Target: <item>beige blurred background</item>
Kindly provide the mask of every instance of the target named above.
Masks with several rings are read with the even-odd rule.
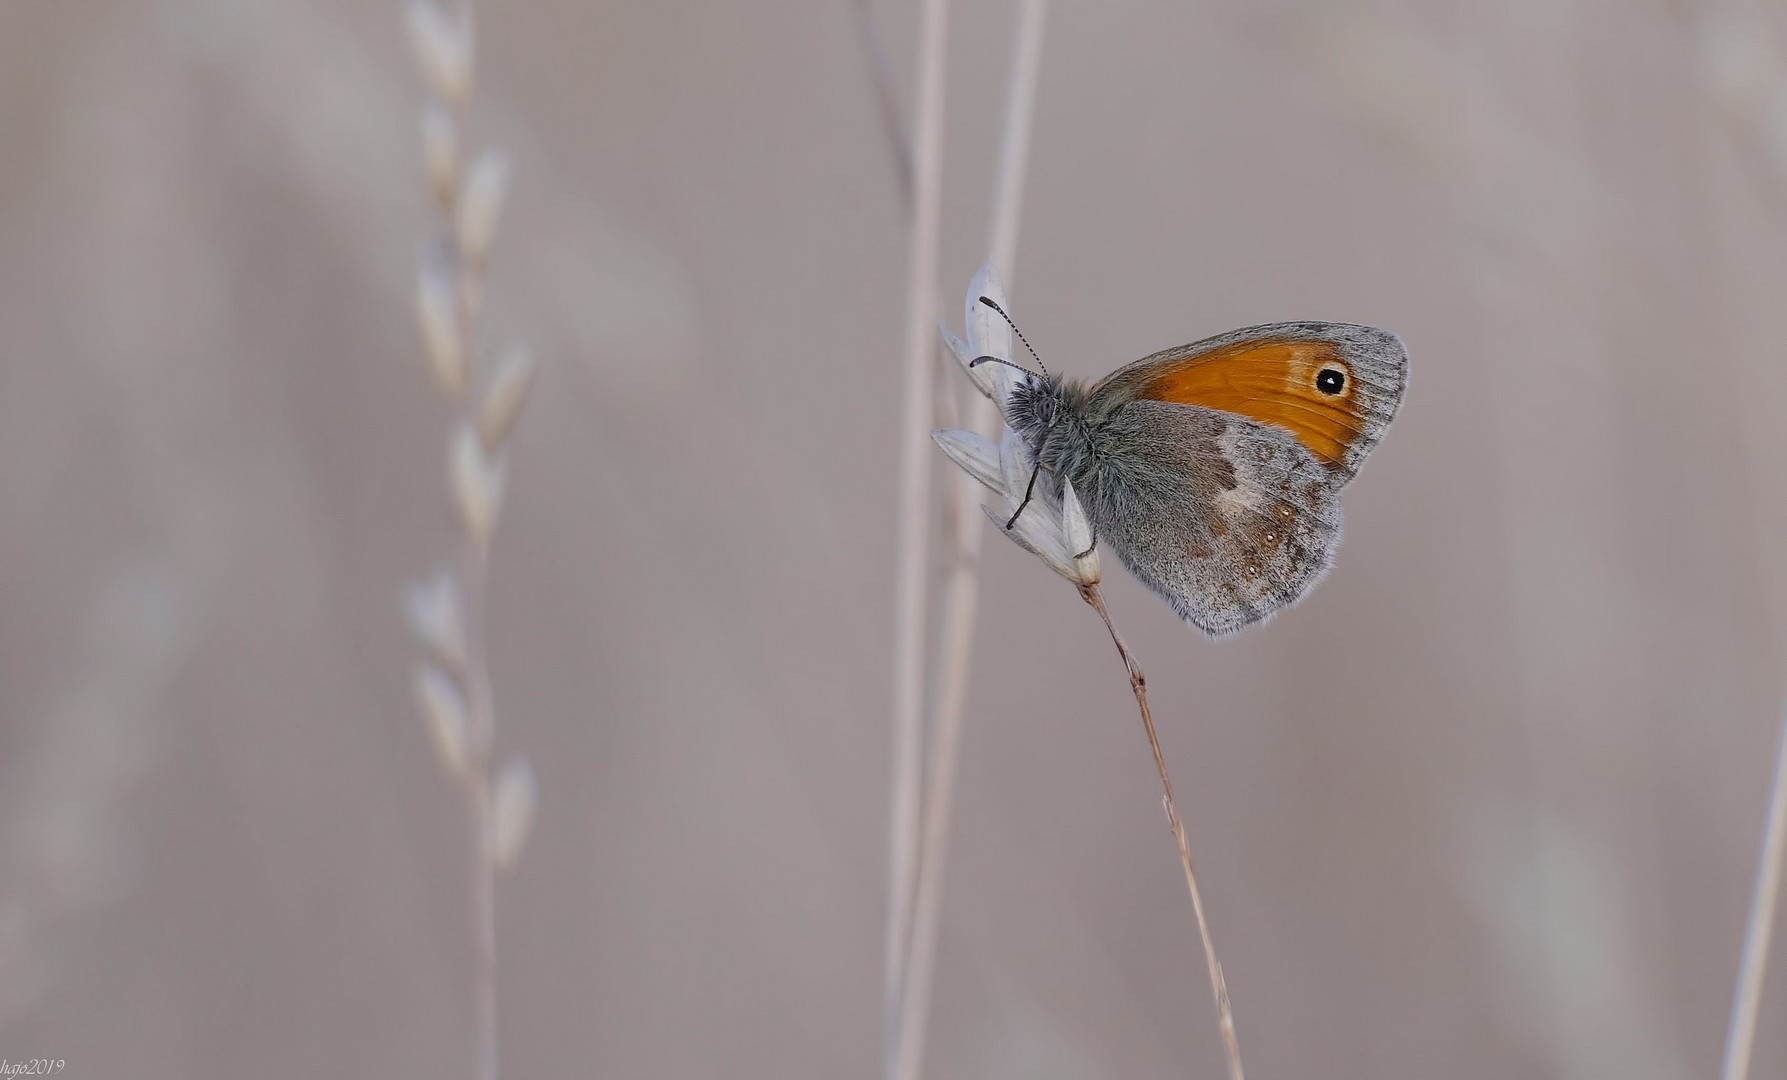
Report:
[[[1013,307],[1051,365],[1087,377],[1150,351],[1257,321],[1323,317],[1392,327],[1414,356],[1406,411],[1351,492],[1338,569],[1301,608],[1228,644],[1206,643],[1119,572],[1108,593],[1146,668],[1254,1076],[1703,1078],[1718,1062],[1787,669],[1787,8],[1679,2],[1344,3],[1055,3],[1048,23]],[[431,220],[413,135],[422,99],[395,0],[8,0],[0,9],[0,866],[0,1056],[66,1058],[68,1077],[464,1076],[471,1009],[464,815],[415,714],[398,589],[451,551],[440,449],[450,421],[414,343],[413,259]],[[546,367],[513,449],[506,515],[495,547],[490,634],[502,749],[530,753],[544,793],[532,846],[498,891],[504,1070],[509,1077],[790,1078],[876,1075],[888,777],[894,466],[906,249],[900,194],[850,1],[665,4],[482,0],[480,72],[468,137],[512,149],[518,181],[490,274],[490,339],[531,338]],[[932,1022],[932,1078],[1220,1076],[1222,1058],[1196,938],[1132,702],[1103,630],[1061,581],[991,539]],[[1013,0],[956,0],[950,31],[943,274],[949,320],[982,257],[1014,9]],[[1777,936],[1752,1077],[1787,1077],[1787,934]],[[909,115],[916,4],[874,5]]]

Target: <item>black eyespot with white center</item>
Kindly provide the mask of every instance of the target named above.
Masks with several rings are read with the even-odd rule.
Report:
[[[1344,372],[1334,368],[1324,368],[1318,373],[1315,383],[1318,390],[1329,395],[1339,395],[1345,387],[1346,376]]]

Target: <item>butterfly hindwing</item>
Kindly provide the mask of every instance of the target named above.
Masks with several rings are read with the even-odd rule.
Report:
[[[1134,400],[1110,416],[1103,445],[1110,450],[1089,480],[1087,507],[1099,537],[1140,581],[1163,598],[1180,616],[1214,637],[1228,636],[1297,602],[1328,570],[1341,535],[1340,478],[1290,431],[1226,411],[1150,400]]]

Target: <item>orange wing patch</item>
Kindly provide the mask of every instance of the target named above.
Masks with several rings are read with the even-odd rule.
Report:
[[[1341,463],[1345,449],[1366,430],[1353,375],[1338,345],[1322,341],[1268,339],[1230,345],[1188,357],[1170,366],[1141,386],[1136,397],[1192,405],[1233,413],[1285,429],[1320,459],[1331,465]]]

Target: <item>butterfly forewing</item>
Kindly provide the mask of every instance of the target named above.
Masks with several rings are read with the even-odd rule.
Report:
[[[1397,412],[1406,386],[1407,353],[1397,335],[1372,327],[1343,323],[1293,322],[1252,327],[1155,354],[1118,370],[1091,390],[1094,408],[1114,408],[1129,400],[1142,399],[1209,408],[1286,430],[1344,481],[1354,476]]]

